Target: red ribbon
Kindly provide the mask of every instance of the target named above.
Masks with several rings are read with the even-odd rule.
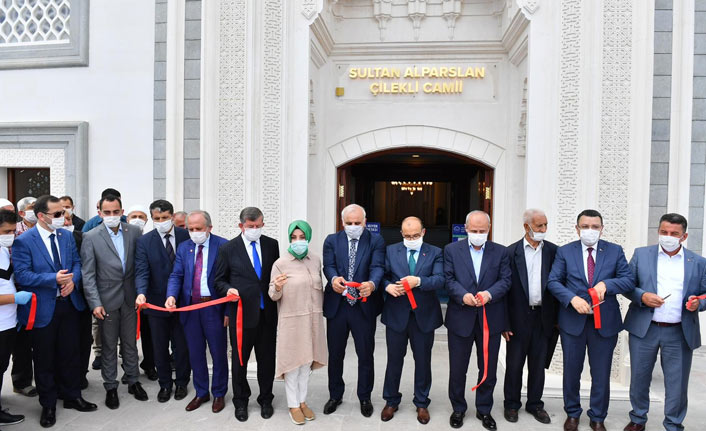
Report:
[[[367,303],[367,297],[361,297],[363,296],[355,297],[354,297],[347,292],[346,291],[346,296],[348,299],[355,300],[360,300],[365,303],[366,301]],[[357,289],[358,288],[362,286],[362,284],[361,283],[353,282],[347,282],[343,284],[346,286],[352,287]]]
[[[237,302],[241,298],[237,295],[228,295],[224,297],[206,302],[198,303],[183,307],[175,308],[169,308],[161,307],[148,303],[144,303],[138,306],[137,311],[137,330],[136,339],[140,339],[140,311],[143,309],[151,309],[159,311],[172,312],[184,312],[196,310],[228,302]],[[237,308],[236,323],[236,335],[238,346],[238,353],[241,367],[243,366],[242,349],[243,325],[243,305],[241,300]]]
[[[402,283],[402,284],[409,300],[411,307],[413,310],[417,308],[417,306],[415,298],[411,288],[407,280],[403,278]]]
[[[706,299],[706,295],[700,295],[702,296],[697,296],[693,298],[689,301],[689,305],[690,305],[700,300],[702,300]]]
[[[592,306],[594,317],[594,329],[601,329],[601,322],[600,305],[598,305],[600,302],[598,295],[594,288],[589,288],[588,291],[589,295],[590,295],[593,307]]]
[[[476,301],[480,301],[482,305],[483,309],[483,346],[484,366],[483,377],[477,385],[472,388],[472,391],[475,391],[486,380],[488,371],[489,353],[489,328],[487,320],[486,310],[484,300],[482,295],[476,293]]]
[[[25,329],[28,330],[32,330],[35,322],[36,313],[37,305],[37,298],[35,293],[32,293],[30,310],[26,327]]]

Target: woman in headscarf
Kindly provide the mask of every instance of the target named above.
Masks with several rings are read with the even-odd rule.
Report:
[[[295,424],[302,425],[306,420],[315,420],[315,415],[305,402],[309,376],[312,370],[325,366],[328,357],[323,314],[323,294],[320,258],[308,251],[308,247],[312,232],[310,225],[306,221],[296,220],[289,225],[290,246],[287,253],[278,259],[273,266],[269,291],[270,298],[278,303],[278,320],[276,354],[276,376],[284,379],[290,417]]]

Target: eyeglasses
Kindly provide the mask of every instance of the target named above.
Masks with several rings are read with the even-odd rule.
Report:
[[[62,211],[58,211],[53,213],[44,212],[44,214],[51,216],[53,218],[57,218],[61,217],[64,213],[63,209]]]
[[[407,240],[416,240],[422,237],[422,234],[420,233],[412,235],[403,235],[403,238]]]

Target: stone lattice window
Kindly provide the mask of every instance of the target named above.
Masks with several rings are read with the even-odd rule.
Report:
[[[70,40],[70,27],[69,23],[71,12],[71,5],[69,0],[0,0],[0,45],[19,44],[46,44],[63,43],[68,44]]]

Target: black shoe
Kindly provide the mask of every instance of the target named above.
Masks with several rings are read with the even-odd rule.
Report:
[[[43,407],[40,420],[40,425],[45,428],[48,428],[54,426],[56,422],[56,408],[51,408]]]
[[[340,400],[329,399],[326,403],[323,409],[323,414],[328,415],[334,413],[339,405],[342,404],[342,400],[338,399]]]
[[[92,369],[95,370],[100,370],[102,366],[102,361],[101,356],[97,356],[92,363]]]
[[[365,417],[371,417],[373,413],[374,410],[373,405],[370,400],[364,400],[360,401],[360,406],[361,414]]]
[[[152,368],[144,370],[146,377],[151,381],[157,381],[158,379],[158,374],[155,368]]]
[[[247,421],[248,419],[248,410],[247,405],[243,405],[245,406],[236,406],[235,409],[235,417],[238,421],[243,422]]]
[[[89,412],[97,410],[97,405],[92,403],[88,402],[81,397],[73,400],[64,400],[64,409],[74,409],[81,412]]]
[[[85,375],[81,378],[81,381],[80,386],[81,390],[85,390],[87,389],[89,384],[87,379]]]
[[[476,414],[476,418],[482,421],[482,423],[483,427],[487,429],[492,431],[497,430],[497,426],[495,421],[490,414],[485,414],[485,415],[478,412]]]
[[[185,398],[187,396],[188,390],[186,386],[176,386],[174,397],[175,400],[181,400]]]
[[[453,412],[450,418],[450,426],[453,428],[461,428],[463,425],[463,421],[465,414],[464,412]]]
[[[24,415],[14,415],[10,413],[6,410],[0,410],[0,425],[11,425],[18,424],[24,421],[25,417]]]
[[[111,390],[107,390],[105,403],[108,408],[113,410],[119,408],[120,403],[118,398],[117,389],[109,389]]]
[[[122,374],[124,375],[121,378],[121,383],[124,385],[128,385],[128,378],[126,374]]]
[[[128,387],[128,393],[133,395],[136,400],[142,401],[146,401],[148,400],[148,396],[146,392],[144,390],[139,382],[136,382]]]
[[[263,403],[261,406],[261,417],[264,419],[268,419],[272,417],[274,412],[274,411],[273,407],[271,403]]]
[[[158,402],[163,403],[169,401],[172,392],[171,389],[165,388],[160,388],[157,398]]]
[[[549,414],[542,408],[540,408],[532,411],[528,411],[535,419],[541,423],[546,424],[552,423]]]
[[[510,409],[506,408],[504,411],[504,415],[505,419],[509,422],[516,423],[518,420],[518,410],[516,409]]]

